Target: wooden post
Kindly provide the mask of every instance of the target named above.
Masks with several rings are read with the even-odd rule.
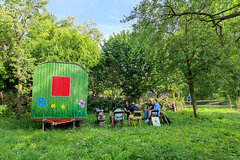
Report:
[[[44,133],[45,129],[45,123],[44,120],[45,122],[44,117],[44,113],[43,115],[42,126],[42,130]]]
[[[229,106],[230,109],[234,109],[232,107],[231,99],[229,95],[226,96],[228,96]]]
[[[74,112],[73,123],[73,131],[75,128],[75,114]]]
[[[54,128],[54,125],[55,124],[51,123],[51,132]]]
[[[174,112],[178,111],[176,109],[176,102],[175,99],[172,103]]]
[[[3,98],[3,94],[4,93],[0,92],[1,103],[3,106],[4,103]]]

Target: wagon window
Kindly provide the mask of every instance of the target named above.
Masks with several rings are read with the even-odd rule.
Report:
[[[70,88],[71,78],[69,77],[59,77],[53,76],[52,79],[52,85],[51,96],[64,97],[69,97],[70,95]]]

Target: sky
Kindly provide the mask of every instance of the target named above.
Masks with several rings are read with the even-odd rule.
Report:
[[[108,39],[109,35],[111,35],[114,31],[114,33],[118,33],[122,30],[126,29],[130,29],[131,31],[131,23],[120,23],[120,22],[124,17],[124,15],[128,16],[133,9],[133,8],[138,2],[138,0],[49,0],[49,2],[47,5],[47,10],[51,13],[57,17],[57,20],[60,20],[69,16],[75,17],[77,19],[77,23],[82,24],[86,21],[90,22],[89,19],[91,19],[96,23],[97,27],[102,34],[103,32],[104,38]]]

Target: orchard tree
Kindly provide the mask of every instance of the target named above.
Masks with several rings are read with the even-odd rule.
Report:
[[[178,1],[164,0],[142,0],[134,9],[129,16],[124,19],[123,22],[135,20],[136,24],[133,25],[136,34],[143,35],[142,37],[149,38],[150,42],[148,48],[153,49],[150,53],[151,56],[158,55],[165,72],[181,72],[185,82],[189,86],[189,90],[191,94],[193,103],[193,108],[195,117],[199,116],[196,103],[195,92],[195,85],[201,85],[200,79],[203,80],[204,75],[213,73],[213,68],[215,68],[217,72],[223,69],[218,64],[225,61],[223,59],[227,57],[225,51],[233,47],[232,42],[238,43],[239,39],[239,31],[235,30],[238,33],[224,29],[232,26],[228,23],[233,20],[238,22],[240,14],[240,3],[237,1],[227,1],[221,2],[212,0],[210,1],[197,1],[187,0],[183,1],[177,0]],[[235,39],[229,41],[226,36],[228,34],[236,34]]]

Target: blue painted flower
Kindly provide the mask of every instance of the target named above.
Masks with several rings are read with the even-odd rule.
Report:
[[[40,107],[46,106],[46,103],[44,98],[38,98],[38,101],[36,102],[39,106]]]

